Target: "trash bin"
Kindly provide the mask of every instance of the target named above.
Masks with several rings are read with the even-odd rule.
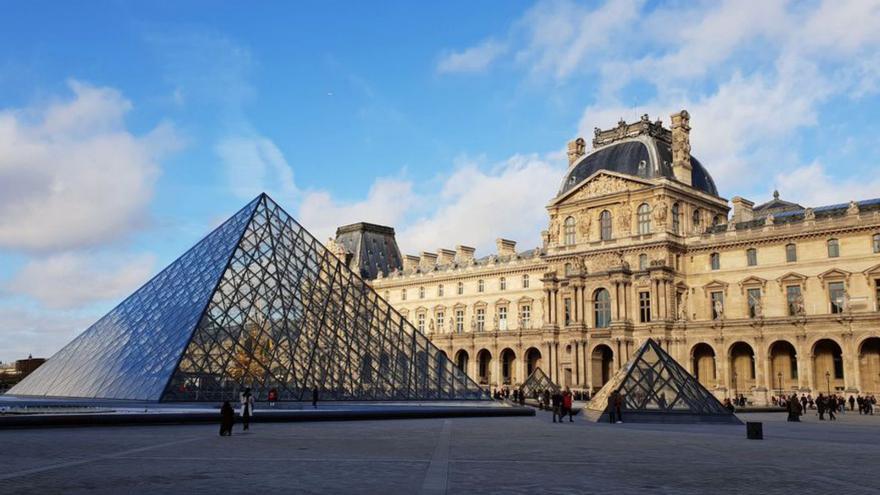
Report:
[[[763,439],[763,424],[760,422],[746,422],[747,432],[747,438],[759,440]]]

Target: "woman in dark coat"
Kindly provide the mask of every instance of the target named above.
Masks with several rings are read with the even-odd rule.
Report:
[[[793,422],[800,422],[799,418],[801,414],[801,405],[798,401],[795,395],[792,395],[788,402],[787,406],[788,410],[788,421]]]
[[[231,436],[234,423],[234,410],[229,402],[230,401],[225,401],[222,406],[220,411],[221,413],[221,417],[220,436]]]

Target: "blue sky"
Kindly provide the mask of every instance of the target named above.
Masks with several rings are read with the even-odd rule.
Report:
[[[405,253],[468,244],[488,253],[498,236],[516,239],[523,250],[537,245],[545,220],[544,206],[553,195],[565,169],[565,141],[646,113],[664,119],[683,107],[691,112],[693,152],[714,175],[722,194],[764,201],[776,187],[784,198],[814,205],[880,196],[880,180],[876,175],[880,64],[880,1],[815,1],[655,2],[624,0],[613,2],[263,2],[248,6],[210,2],[30,2],[6,5],[0,18],[0,361],[30,354],[48,356],[260,191],[268,192],[323,240],[339,225],[362,220],[393,225]]]

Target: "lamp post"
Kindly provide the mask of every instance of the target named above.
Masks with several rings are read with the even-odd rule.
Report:
[[[782,381],[783,375],[781,371],[777,373],[780,395],[782,392],[783,386]]]
[[[828,394],[830,395],[830,371],[826,371],[825,375],[826,379],[827,389]]]
[[[733,372],[733,377],[734,393],[735,397],[738,396],[738,375],[736,371]]]

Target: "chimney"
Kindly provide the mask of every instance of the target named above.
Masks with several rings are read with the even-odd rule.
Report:
[[[689,141],[689,134],[690,130],[689,121],[689,115],[686,109],[671,115],[672,122],[671,126],[672,142],[672,164],[673,172],[677,180],[687,185],[692,185],[692,167],[690,157],[690,153],[691,149]]]
[[[579,137],[568,142],[567,148],[567,152],[569,167],[573,166],[580,158],[585,155],[585,140]]]
[[[754,202],[748,200],[739,196],[734,196],[731,201],[733,205],[733,217],[731,222],[734,224],[753,220],[754,216],[753,211]]]
[[[464,264],[469,263],[473,261],[474,259],[475,248],[470,247],[461,245],[457,245],[456,248],[456,262]]]
[[[447,249],[439,249],[437,253],[438,261],[440,265],[447,265],[452,263],[455,259],[456,251]]]
[[[423,271],[432,270],[435,266],[438,258],[437,254],[432,253],[428,252],[422,252],[420,258],[419,266]]]
[[[419,266],[420,258],[414,255],[405,255],[403,262],[403,268],[407,271],[415,269]]]
[[[516,246],[516,241],[499,238],[496,241],[497,252],[498,256],[509,256],[517,254],[515,248]]]

